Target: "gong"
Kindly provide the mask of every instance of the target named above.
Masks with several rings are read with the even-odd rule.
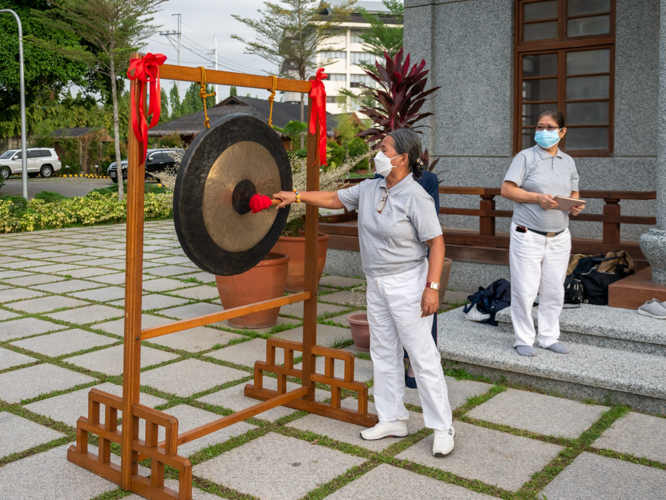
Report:
[[[175,229],[184,252],[201,269],[210,273],[223,276],[240,274],[257,265],[271,250],[281,234],[286,223],[289,207],[278,210],[273,207],[254,214],[249,209],[250,198],[257,193],[270,196],[280,191],[292,191],[292,177],[289,159],[282,141],[275,131],[262,120],[248,114],[231,114],[211,124],[211,128],[198,135],[186,151],[177,174],[173,208]]]

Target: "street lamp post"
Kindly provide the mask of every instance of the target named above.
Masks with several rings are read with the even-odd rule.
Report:
[[[24,63],[22,37],[22,25],[19,16],[13,10],[7,9],[1,9],[0,13],[12,13],[16,19],[18,26],[19,54],[20,72],[20,105],[21,127],[22,170],[22,184],[23,196],[26,200],[28,199],[27,172],[27,159],[26,136],[25,96]]]

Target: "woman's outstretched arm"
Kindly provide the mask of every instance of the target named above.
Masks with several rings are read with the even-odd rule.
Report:
[[[340,200],[336,191],[329,192],[325,191],[309,191],[305,192],[301,192],[300,195],[301,202],[323,208],[338,209],[344,208],[343,204]],[[282,191],[273,195],[273,197],[283,201],[276,207],[279,209],[296,202],[296,195],[294,192],[286,191]]]

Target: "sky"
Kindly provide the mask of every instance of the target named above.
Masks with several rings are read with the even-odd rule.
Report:
[[[277,73],[277,66],[257,56],[249,55],[244,53],[245,46],[242,42],[232,39],[230,35],[234,34],[250,40],[254,39],[254,32],[242,23],[231,17],[232,14],[258,19],[261,15],[256,11],[263,7],[264,0],[169,0],[155,16],[155,24],[161,25],[160,31],[177,31],[177,17],[171,14],[181,14],[181,64],[189,66],[203,66],[209,69],[214,69],[214,57],[212,53],[214,46],[214,36],[217,35],[218,57],[218,70],[256,74]],[[161,53],[167,56],[167,63],[177,64],[177,51],[170,42],[169,38],[177,47],[177,37],[156,35],[147,40],[146,52]],[[246,89],[238,88],[239,95],[243,96],[250,92],[253,97],[268,98],[269,91],[261,89]],[[229,96],[229,87],[219,85],[218,95],[221,102]],[[173,85],[172,81],[162,80],[162,87],[168,92]],[[188,84],[181,81],[180,86],[181,99]]]

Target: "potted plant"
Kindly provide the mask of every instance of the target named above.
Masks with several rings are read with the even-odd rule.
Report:
[[[281,237],[273,248],[274,252],[285,254],[290,256],[286,290],[290,292],[299,292],[304,290],[305,250],[305,238],[304,234],[305,224],[305,204],[292,204],[287,223]],[[372,153],[368,151],[364,154],[350,159],[336,167],[320,172],[320,191],[333,191],[340,188],[344,178],[356,165],[369,157]],[[307,159],[294,154],[290,158],[292,167],[294,188],[298,191],[305,191],[306,183]],[[325,265],[329,236],[320,232],[318,244],[318,276],[320,279]]]

